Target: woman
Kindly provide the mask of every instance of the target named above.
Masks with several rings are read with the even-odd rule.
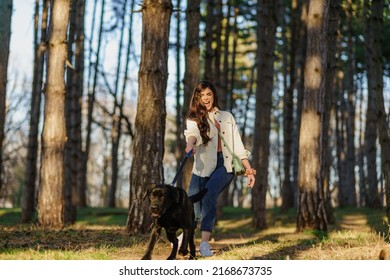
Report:
[[[199,248],[201,256],[206,257],[214,255],[208,242],[215,224],[217,200],[219,195],[231,182],[234,176],[232,165],[232,155],[229,151],[229,149],[239,156],[246,170],[246,174],[249,188],[254,187],[256,171],[252,168],[248,159],[249,153],[244,147],[234,118],[232,114],[228,112],[219,110],[218,99],[215,87],[210,81],[202,81],[197,84],[194,90],[191,100],[188,117],[187,116],[185,135],[187,144],[186,149],[187,153],[192,150],[194,155],[194,162],[188,194],[191,195],[206,187],[208,191],[201,201],[195,204],[195,209],[196,221],[201,220],[201,224],[200,228],[201,232],[202,240]],[[222,135],[224,141],[220,138],[218,132]],[[225,143],[230,146],[226,147]]]

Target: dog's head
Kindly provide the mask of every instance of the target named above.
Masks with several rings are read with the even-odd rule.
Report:
[[[150,205],[149,208],[152,218],[158,218],[165,213],[165,211],[177,203],[180,198],[177,190],[173,186],[165,184],[154,184],[150,185],[146,194],[146,198],[148,196]]]

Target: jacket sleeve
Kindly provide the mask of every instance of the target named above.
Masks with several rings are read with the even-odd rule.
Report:
[[[191,120],[188,120],[187,118],[186,124],[186,128],[184,132],[184,134],[187,142],[189,137],[193,136],[196,138],[196,142],[195,145],[198,146],[202,144],[202,140],[198,126],[196,122]]]

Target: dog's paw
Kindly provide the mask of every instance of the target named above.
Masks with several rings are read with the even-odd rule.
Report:
[[[183,256],[185,256],[189,253],[188,249],[180,249],[178,253]]]

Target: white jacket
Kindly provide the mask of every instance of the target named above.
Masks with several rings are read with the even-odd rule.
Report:
[[[187,142],[189,137],[194,136],[196,139],[196,152],[194,156],[194,163],[192,172],[201,177],[209,177],[216,168],[217,160],[218,134],[217,128],[213,124],[209,123],[210,127],[210,141],[206,146],[204,145],[196,122],[191,120],[187,119],[186,124],[186,129],[184,132]],[[220,126],[220,132],[231,150],[241,159],[248,158],[250,154],[244,147],[234,116],[229,112],[216,109],[209,113],[209,117],[213,123],[215,118],[219,122]],[[233,172],[232,165],[232,155],[226,147],[222,140],[222,151],[224,159],[224,165],[229,173]]]

